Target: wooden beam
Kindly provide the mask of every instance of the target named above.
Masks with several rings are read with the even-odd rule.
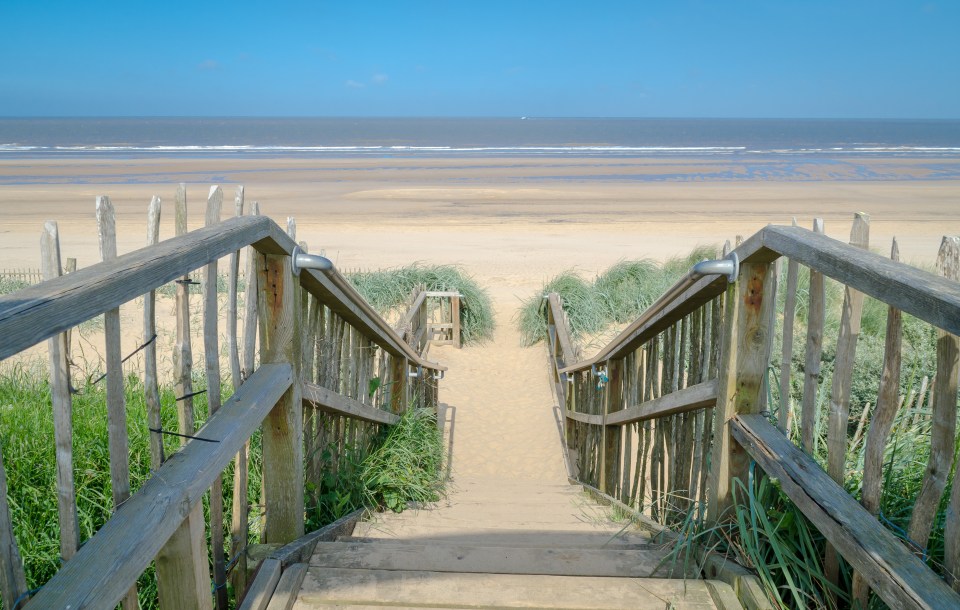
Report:
[[[619,426],[608,425],[608,419],[611,414],[621,410],[623,406],[623,359],[609,361],[607,367],[607,382],[604,387],[604,411],[602,435],[601,456],[600,489],[611,496],[616,496],[620,464],[621,430]]]
[[[281,578],[282,568],[278,560],[268,558],[262,562],[255,576],[240,605],[238,610],[266,610],[274,591]]]
[[[279,398],[290,388],[294,378],[290,365],[265,364],[249,379],[197,433],[198,437],[214,441],[191,440],[183,449],[169,458],[155,475],[148,480],[138,492],[125,502],[99,531],[81,547],[73,561],[67,563],[28,604],[27,608],[114,607],[135,581],[234,456],[239,448],[259,426]]]
[[[392,425],[399,421],[398,415],[366,405],[359,401],[339,394],[324,387],[309,383],[302,383],[302,397],[303,401],[313,407],[325,412],[343,415],[351,418],[369,422]]]
[[[600,426],[604,424],[604,416],[600,414],[590,414],[567,410],[566,413],[566,418],[583,423]]]
[[[0,334],[4,339],[0,346],[0,359],[6,358],[135,298],[213,260],[252,242],[264,248],[278,235],[277,226],[266,217],[246,217],[227,221],[215,227],[204,228],[119,257],[113,260],[89,266],[51,281],[0,297]]]
[[[693,411],[704,408],[712,407],[716,404],[718,387],[718,381],[714,379],[697,384],[640,404],[631,406],[607,417],[607,425],[625,425],[675,414]]]
[[[299,303],[297,296],[297,278],[293,275],[290,256],[267,254],[260,258],[258,269],[261,363],[287,364],[293,368],[295,378],[299,381],[288,388],[264,422],[262,439],[263,453],[263,494],[265,509],[265,523],[263,537],[264,543],[287,543],[303,535],[304,519],[303,426],[301,388],[299,369],[301,349]]]
[[[956,335],[960,335],[960,284],[905,264],[893,261],[881,255],[860,249],[798,227],[768,226],[761,231],[764,247],[789,257],[842,283]]]
[[[738,415],[731,423],[731,431],[736,440],[768,475],[777,479],[783,491],[850,564],[861,574],[875,592],[891,607],[937,609],[960,607],[960,595],[954,592],[897,538],[887,530],[838,484],[812,459],[795,446],[762,416],[763,415]]]

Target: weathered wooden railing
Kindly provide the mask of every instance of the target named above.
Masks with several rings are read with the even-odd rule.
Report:
[[[182,184],[176,195],[176,237],[158,243],[160,200],[154,197],[149,213],[148,247],[117,257],[112,205],[107,197],[98,198],[97,211],[104,262],[61,276],[56,223],[48,223],[44,236],[45,283],[0,297],[0,360],[48,340],[57,452],[62,568],[30,599],[6,501],[7,485],[0,457],[0,583],[5,608],[109,608],[123,601],[124,608],[137,608],[135,585],[140,574],[155,560],[161,608],[226,608],[228,571],[239,599],[246,583],[246,552],[250,537],[248,462],[251,435],[262,430],[262,509],[259,542],[278,546],[304,535],[305,488],[318,485],[324,468],[334,467],[342,453],[375,437],[377,426],[395,423],[408,404],[435,405],[437,380],[443,367],[423,359],[372,309],[336,270],[291,272],[294,241],[266,216],[242,215],[243,191],[238,189],[235,218],[220,222],[222,191],[210,189],[205,228],[186,233],[186,190]],[[115,514],[88,540],[80,541],[73,478],[69,330],[82,322],[105,313],[107,404]],[[144,385],[151,437],[152,475],[136,493],[130,494],[123,368],[121,364],[119,306],[144,296]],[[180,430],[162,430],[158,389],[155,289],[177,280],[177,336],[173,361]],[[206,390],[194,391],[190,337],[190,273],[204,268],[204,341]],[[230,291],[227,326],[233,395],[222,401],[218,336],[217,263],[229,256]],[[225,543],[221,472],[235,459],[232,527],[228,549]],[[249,245],[242,354],[237,332],[239,251]],[[192,397],[205,391],[210,415],[199,431],[194,426]],[[201,498],[210,492],[211,578]],[[182,435],[180,450],[165,456],[162,434]],[[259,325],[259,367],[254,356]]]
[[[871,588],[887,605],[897,608],[959,608],[960,531],[960,483],[955,476],[946,516],[945,581],[878,520],[883,454],[898,407],[901,310],[938,328],[937,381],[933,390],[931,456],[922,489],[915,505],[909,534],[912,544],[925,548],[951,471],[956,431],[960,286],[956,281],[960,249],[957,238],[944,238],[939,265],[943,278],[867,251],[868,217],[857,214],[850,245],[825,237],[819,220],[815,232],[795,227],[768,226],[733,250],[740,262],[739,279],[734,283],[719,275],[685,277],[594,357],[578,363],[557,296],[548,296],[548,345],[559,402],[566,407],[565,432],[571,476],[643,512],[666,525],[677,525],[694,509],[709,525],[731,519],[734,479],[747,484],[751,461],[780,483],[780,487],[829,542],[823,571],[836,580],[838,552],[855,569],[853,599],[865,605]],[[863,294],[890,305],[884,372],[867,437],[861,503],[846,492],[850,389]],[[824,276],[846,286],[830,395],[826,472],[812,456],[824,325]],[[800,448],[783,432],[791,430],[793,407],[789,393],[798,265],[807,266],[810,273],[803,392],[800,411]],[[780,405],[768,404],[767,375],[777,323],[776,298],[777,259],[788,258],[787,268]]]
[[[451,345],[459,349],[461,345],[461,320],[460,293],[451,291],[430,291],[418,286],[411,295],[411,304],[406,314],[397,322],[396,329],[417,353],[425,357],[431,345]]]

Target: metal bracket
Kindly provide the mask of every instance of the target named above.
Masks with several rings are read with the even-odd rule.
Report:
[[[727,277],[728,283],[734,283],[737,279],[739,274],[740,262],[738,256],[735,252],[731,252],[728,256],[723,259],[715,260],[706,260],[694,265],[692,269],[692,273],[700,276],[709,275],[723,275]]]
[[[292,270],[294,275],[299,275],[301,269],[312,269],[324,271],[333,269],[333,263],[325,257],[306,253],[298,246],[294,247],[291,257],[291,262]]]

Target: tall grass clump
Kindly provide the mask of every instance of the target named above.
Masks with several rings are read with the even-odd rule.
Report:
[[[690,271],[691,267],[702,260],[716,258],[719,250],[713,246],[698,246],[687,255],[671,258],[661,263],[647,259],[620,261],[590,281],[584,279],[574,271],[568,270],[549,280],[541,290],[522,304],[517,320],[524,345],[532,345],[544,339],[546,331],[546,312],[544,296],[555,291],[561,298],[572,336],[577,338],[598,333],[613,325],[627,323],[635,319],[673,284]]]
[[[429,291],[452,291],[461,293],[461,339],[464,344],[478,343],[491,337],[494,327],[494,317],[490,298],[486,290],[460,268],[452,265],[430,265],[415,263],[409,266],[373,271],[349,272],[344,276],[376,311],[386,318],[402,316],[409,304],[408,299],[415,286],[423,286]]]
[[[21,290],[31,285],[31,284],[22,280],[3,276],[0,276],[0,295],[7,294]]]

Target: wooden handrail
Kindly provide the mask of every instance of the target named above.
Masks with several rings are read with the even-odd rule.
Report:
[[[85,321],[140,296],[249,244],[262,254],[291,254],[296,244],[270,218],[263,216],[245,216],[226,220],[214,226],[206,227],[83,269],[17,292],[0,296],[0,361]],[[408,346],[336,270],[325,272],[302,270],[300,277],[301,284],[362,333],[393,355],[405,357],[420,366],[434,370],[446,370],[442,366],[424,359]]]
[[[309,383],[303,383],[303,401],[313,407],[325,412],[338,414],[363,421],[386,424],[396,424],[399,420],[399,416],[393,413],[379,409],[343,395],[324,387]]]
[[[215,442],[192,441],[166,461],[138,492],[117,509],[116,513],[30,601],[26,608],[112,608],[116,605],[201,498],[294,381],[290,365],[268,364],[260,367],[195,435]]]

